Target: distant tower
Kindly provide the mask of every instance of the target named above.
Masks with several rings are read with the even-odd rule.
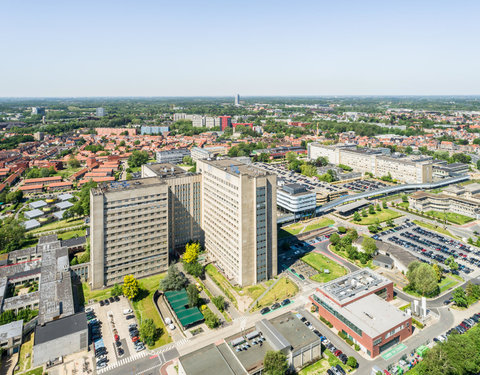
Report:
[[[235,95],[235,100],[234,102],[235,106],[240,106],[240,95],[238,94]]]
[[[106,112],[105,112],[104,108],[100,107],[98,108],[96,108],[96,117],[101,117],[105,116]]]
[[[43,107],[32,107],[32,115],[39,115],[44,116],[45,114],[45,108]]]

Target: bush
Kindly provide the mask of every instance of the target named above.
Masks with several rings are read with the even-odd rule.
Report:
[[[220,323],[220,319],[209,309],[206,306],[206,308],[203,312],[206,326],[211,329],[218,327]]]
[[[355,344],[354,347],[355,350],[358,351],[360,350],[360,346],[357,344]]]
[[[341,226],[339,227],[338,228],[338,232],[344,234],[342,233],[346,233],[347,229],[345,227]]]
[[[347,344],[350,344],[348,345],[352,346],[354,345],[353,341],[349,338],[347,337],[345,340]]]
[[[334,327],[333,326],[329,321],[322,317],[320,317],[320,320],[330,328]]]

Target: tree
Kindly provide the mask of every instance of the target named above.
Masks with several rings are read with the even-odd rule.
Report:
[[[347,232],[347,229],[345,227],[341,226],[338,227],[338,232],[343,234]]]
[[[375,214],[375,210],[373,205],[370,205],[368,208],[369,215],[370,214],[372,215]]]
[[[354,368],[356,368],[358,364],[356,358],[352,356],[351,356],[349,357],[348,358],[346,364],[351,367]]]
[[[289,367],[286,356],[282,352],[278,351],[267,351],[264,358],[264,370],[267,375],[285,375],[287,372]]]
[[[203,275],[204,269],[202,265],[200,263],[196,262],[194,263],[184,263],[184,270],[189,274],[196,277],[200,277]]]
[[[432,266],[428,264],[415,261],[410,264],[408,268],[407,274],[407,278],[410,284],[409,287],[418,292],[424,296],[432,295],[436,292],[438,292],[437,276]]]
[[[183,157],[183,163],[187,165],[193,165],[193,161],[192,157],[187,155],[188,156]]]
[[[68,162],[68,166],[71,168],[79,168],[80,166],[80,162],[76,159],[74,155],[70,155]]]
[[[467,297],[465,290],[461,287],[459,287],[455,289],[452,295],[453,300],[457,306],[462,307],[466,307],[468,306],[468,302]]]
[[[384,199],[382,203],[384,209],[387,209],[388,208],[387,203],[386,199],[385,201]]]
[[[355,212],[353,217],[354,221],[361,221],[361,216],[357,210],[356,212]]]
[[[155,342],[160,335],[160,329],[157,328],[154,323],[152,319],[146,319],[141,322],[139,332],[142,339],[147,345],[151,346],[155,344]]]
[[[310,177],[315,176],[317,173],[316,167],[310,164],[302,164],[300,168],[303,175]]]
[[[19,203],[22,201],[23,197],[23,191],[21,190],[18,190],[10,192],[6,195],[6,202],[8,203],[12,203],[14,204]]]
[[[466,293],[468,300],[472,303],[480,299],[480,285],[474,284],[470,282],[468,282],[466,286]]]
[[[207,326],[207,327],[212,329],[218,327],[220,323],[220,319],[209,309],[207,307],[207,309],[203,311],[204,319],[205,319],[205,323]]]
[[[0,222],[0,253],[6,253],[20,248],[26,239],[24,226],[20,224],[20,222],[16,220],[12,217],[4,219],[3,223]]]
[[[389,227],[394,227],[395,225],[392,219],[388,219],[386,222],[386,225]]]
[[[199,253],[201,248],[199,243],[197,242],[193,242],[188,244],[187,244],[185,248],[185,252],[183,256],[183,261],[186,263],[194,263],[197,261]]]
[[[225,300],[223,296],[222,295],[218,295],[220,296],[213,297],[212,301],[213,303],[217,308],[220,312],[223,312],[225,308]]]
[[[412,153],[413,152],[413,148],[411,146],[407,146],[405,149],[405,153],[408,155]]]
[[[113,289],[112,287],[111,295],[115,297],[117,296],[121,296],[123,292],[122,287],[118,284],[114,284]]]
[[[376,211],[381,211],[382,209],[379,203],[376,205]]]
[[[403,203],[407,203],[408,201],[408,196],[404,194],[403,196],[402,194],[402,201]]]
[[[368,214],[365,208],[363,208],[361,213],[363,217],[368,217]]]
[[[179,290],[183,289],[186,285],[187,281],[185,277],[177,268],[173,263],[169,268],[166,277],[161,281],[160,285],[160,289],[166,291],[175,290]]]
[[[126,275],[124,278],[124,283],[122,288],[123,294],[125,297],[131,300],[135,298],[138,294],[139,290],[139,286],[138,282],[133,275]]]
[[[376,242],[373,238],[367,237],[365,237],[362,242],[362,247],[365,252],[371,256],[377,251],[377,247]]]
[[[432,266],[432,267],[435,272],[437,278],[437,282],[440,282],[442,278],[442,270],[437,263],[434,263]]]
[[[146,164],[149,159],[149,155],[148,152],[144,151],[134,150],[128,159],[128,163],[129,167],[133,168],[143,166],[141,165]]]
[[[0,314],[0,325],[2,325],[10,323],[14,321],[15,319],[15,313],[12,311],[14,310],[7,310]]]
[[[198,290],[196,286],[192,284],[189,284],[186,290],[189,302],[189,306],[191,307],[195,307],[199,305],[200,299]]]
[[[333,233],[330,237],[330,239],[329,239],[331,244],[333,245],[337,245],[340,241],[340,237],[337,233]]]
[[[456,263],[454,258],[453,256],[449,256],[445,262],[445,264],[453,271],[458,270],[459,266],[458,267],[458,263]]]

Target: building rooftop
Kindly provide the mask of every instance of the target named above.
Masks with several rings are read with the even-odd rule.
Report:
[[[176,165],[169,163],[153,163],[142,166],[149,170],[159,177],[164,178],[182,177],[187,176],[193,175],[195,173],[188,172],[181,168]]]
[[[310,194],[316,194],[307,190],[305,186],[300,184],[294,184],[287,184],[283,185],[280,189],[293,196],[298,196]]]
[[[336,208],[336,211],[342,213],[346,213],[353,210],[360,208],[373,203],[363,198],[348,204],[342,205]]]
[[[369,293],[373,288],[377,289],[392,283],[391,281],[367,268],[364,268],[331,281],[318,288],[321,290],[337,303],[343,305]]]
[[[231,175],[238,176],[243,175],[251,177],[255,177],[272,175],[272,173],[263,170],[258,168],[251,165],[247,165],[236,160],[228,158],[223,159],[213,160],[201,160],[205,163],[219,169],[223,169],[223,170]]]
[[[38,209],[47,206],[47,203],[45,201],[41,200],[37,201],[36,201],[29,203],[29,206],[33,209]]]
[[[191,353],[179,357],[180,362],[187,375],[202,375],[211,373],[213,368],[216,375],[238,375],[247,374],[225,344],[217,346],[214,344],[210,344]]]
[[[73,198],[74,197],[73,195],[69,193],[64,193],[66,194],[61,194],[56,197],[61,201],[65,201]]]
[[[54,340],[60,337],[84,330],[87,330],[87,321],[85,313],[81,312],[73,315],[49,322],[44,325],[37,325],[35,331],[34,341],[34,345],[40,344]]]
[[[98,187],[94,189],[91,189],[92,194],[97,195],[105,194],[111,192],[123,191],[128,190],[134,189],[143,188],[148,186],[157,185],[163,181],[157,177],[145,177],[147,178],[132,179],[134,180],[116,181],[106,182],[98,185]]]
[[[11,338],[17,337],[22,335],[23,329],[23,320],[17,320],[19,321],[14,321],[10,323],[6,324],[0,326],[0,341],[5,341]]]
[[[271,325],[285,338],[294,352],[303,347],[318,342],[318,336],[305,326],[305,325],[300,319],[290,312],[289,312],[270,320]]]

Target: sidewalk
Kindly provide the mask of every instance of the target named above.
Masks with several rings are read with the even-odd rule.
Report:
[[[205,285],[214,296],[222,295],[224,297],[227,306],[226,309],[227,312],[233,320],[242,317],[242,315],[238,312],[233,304],[224,294],[214,281],[211,280],[209,275],[205,273],[205,278],[206,279],[202,280]]]

